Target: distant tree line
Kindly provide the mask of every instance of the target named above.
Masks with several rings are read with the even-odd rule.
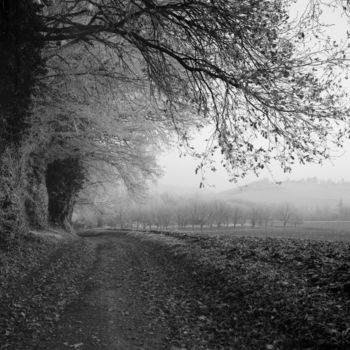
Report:
[[[297,226],[303,223],[303,217],[302,212],[292,205],[288,203],[284,203],[280,205],[267,205],[239,202],[232,202],[219,199],[189,198],[183,198],[175,199],[166,195],[165,198],[141,206],[129,205],[117,205],[107,210],[95,210],[91,215],[77,215],[75,218],[75,225],[79,227],[90,226],[109,226],[123,228],[131,228],[147,230],[150,229],[191,229],[219,228],[229,227],[234,228],[253,227],[262,227],[266,228],[276,225],[285,227],[289,225]]]
[[[345,203],[340,199],[338,203],[332,206],[328,205],[323,206],[310,209],[305,211],[305,218],[312,220],[327,220],[331,221],[335,220],[340,220],[345,221],[350,220],[350,205]]]

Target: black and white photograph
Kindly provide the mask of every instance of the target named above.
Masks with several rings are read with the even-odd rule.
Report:
[[[350,350],[350,0],[0,0],[0,350]]]

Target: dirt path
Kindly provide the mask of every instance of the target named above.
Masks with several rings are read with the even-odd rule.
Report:
[[[80,300],[69,307],[58,324],[54,338],[41,343],[40,349],[106,349],[110,350],[145,349],[170,349],[167,338],[169,331],[167,324],[166,312],[159,305],[159,300],[166,298],[165,280],[169,277],[163,261],[154,253],[155,247],[144,243],[121,232],[115,232],[87,238],[98,245],[98,258],[88,282],[87,287]]]

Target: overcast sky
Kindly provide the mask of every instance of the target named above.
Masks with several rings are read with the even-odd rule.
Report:
[[[322,166],[313,164],[294,166],[292,173],[284,174],[280,169],[279,164],[271,164],[268,170],[263,171],[258,178],[252,174],[237,184],[232,183],[228,181],[228,176],[224,169],[219,165],[217,166],[218,170],[214,173],[208,170],[206,176],[207,183],[214,186],[213,189],[219,191],[232,188],[263,178],[268,178],[272,181],[283,181],[289,178],[296,180],[309,177],[318,177],[322,179],[330,179],[334,181],[350,181],[350,141],[347,141],[343,149],[335,150],[331,161],[325,161]],[[179,158],[179,152],[175,148],[162,154],[159,158],[159,163],[164,171],[164,175],[159,181],[160,184],[172,186],[198,188],[201,181],[201,175],[195,175],[195,169],[199,162],[189,156]],[[350,28],[346,23],[346,19],[339,16],[339,12],[331,11],[323,13],[323,20],[333,25],[329,29],[331,35],[338,38],[346,36],[346,28]],[[294,16],[302,12],[306,2],[300,0],[293,10]],[[201,137],[197,137],[194,142],[198,146],[203,148],[203,142]]]
[[[267,178],[271,181],[284,181],[288,179],[298,180],[304,178],[313,177],[317,177],[325,180],[330,179],[334,181],[350,181],[350,142],[348,141],[344,148],[335,153],[332,161],[325,161],[323,165],[312,164],[302,165],[295,165],[292,172],[285,175],[278,164],[271,164],[268,170],[263,171],[258,178],[252,174],[246,178],[235,184],[228,181],[228,176],[225,170],[219,165],[217,171],[213,173],[208,168],[207,175],[207,183],[215,186],[213,190],[221,191],[243,185],[263,178]],[[198,160],[188,157],[179,157],[178,151],[174,149],[170,152],[165,153],[159,157],[159,163],[164,171],[164,176],[158,182],[161,184],[182,187],[198,188],[201,181],[201,175],[195,175],[195,169],[198,164]]]

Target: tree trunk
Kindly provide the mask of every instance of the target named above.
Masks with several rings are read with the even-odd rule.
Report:
[[[85,178],[85,174],[80,160],[76,158],[69,158],[62,160],[57,160],[50,164],[48,166],[46,174],[46,181],[49,203],[48,207],[49,219],[49,223],[54,226],[62,227],[67,230],[71,231],[71,222],[73,211],[73,209],[77,195],[83,186]]]
[[[6,242],[14,239],[27,231],[27,223],[25,219],[25,213],[23,200],[25,191],[24,189],[25,179],[22,169],[21,162],[22,164],[21,154],[8,148],[0,155],[0,241]]]
[[[48,195],[46,185],[46,167],[47,167],[45,158],[33,153],[28,159],[27,174],[27,186],[25,202],[26,219],[30,227],[40,229],[48,226]]]

